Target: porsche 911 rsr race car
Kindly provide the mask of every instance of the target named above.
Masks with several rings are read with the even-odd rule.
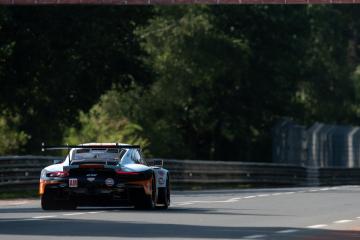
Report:
[[[41,199],[41,205],[43,210],[70,209],[74,209],[78,206],[134,206],[135,208],[150,209],[155,207],[160,208],[167,208],[170,204],[170,183],[169,172],[160,165],[150,166],[142,156],[141,151],[139,146],[114,143],[91,143],[72,146],[43,146],[43,150],[48,150],[69,149],[69,153],[66,157],[64,161],[46,167],[41,172],[39,192]]]

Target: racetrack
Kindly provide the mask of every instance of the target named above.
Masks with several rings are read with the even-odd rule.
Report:
[[[339,187],[288,188],[242,190],[224,190],[177,192],[172,194],[172,206],[167,210],[140,211],[129,208],[83,208],[73,211],[44,211],[40,209],[39,201],[33,200],[0,201],[0,239],[63,239],[67,237],[73,239],[146,239],[150,238],[179,239],[312,239],[360,239],[360,186],[341,186]]]

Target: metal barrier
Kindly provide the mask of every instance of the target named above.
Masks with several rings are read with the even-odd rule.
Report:
[[[283,119],[276,124],[273,129],[273,162],[280,163],[298,164],[307,166],[318,167],[339,167],[356,168],[360,167],[360,128],[358,127],[335,125],[328,125],[320,123],[316,123],[308,128],[297,124],[287,119]]]
[[[306,173],[305,168],[293,165],[272,164],[266,163],[227,162],[217,161],[206,161],[184,160],[164,160],[164,167],[170,170],[172,179],[172,182],[181,187],[202,186],[214,187],[218,186],[243,185],[260,186],[269,185],[284,185],[291,186],[302,185],[306,183]]]
[[[172,186],[179,189],[184,188],[197,188],[253,186],[306,186],[356,184],[360,184],[360,168],[309,168],[300,166],[284,164],[234,162],[182,160],[169,160],[164,160],[164,167],[170,171]],[[0,187],[1,191],[8,189],[17,189],[36,188],[38,184],[41,169],[46,166],[52,164],[54,159],[59,159],[59,157],[43,156],[5,156],[0,158]]]
[[[38,185],[39,181],[40,173],[41,169],[48,165],[52,164],[54,159],[60,159],[57,157],[45,156],[4,156],[0,158],[0,188],[3,189],[9,188],[14,189],[32,188]]]

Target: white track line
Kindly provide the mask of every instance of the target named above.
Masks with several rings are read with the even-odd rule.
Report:
[[[297,229],[288,229],[284,230],[276,231],[276,233],[283,234],[285,234],[297,232],[300,230]]]
[[[204,201],[206,200],[200,201],[192,201],[180,202],[176,202],[175,201],[174,206],[182,206],[194,204],[199,203],[209,203],[207,204],[216,203],[231,203],[236,202],[243,199],[248,199],[260,197],[278,196],[283,195],[289,195],[299,193],[316,192],[323,191],[327,191],[341,188],[341,186],[337,187],[333,187],[323,188],[304,190],[294,191],[284,192],[280,192],[269,194],[263,194],[247,196],[243,197],[239,197],[231,198],[227,200],[221,200],[215,201],[217,200],[212,200]]]
[[[238,197],[236,198],[232,198],[232,200],[242,200],[244,198],[242,197]]]
[[[24,205],[28,203],[30,201],[15,201],[17,202],[12,202],[8,204],[10,205]]]
[[[247,196],[242,198],[244,198],[245,199],[249,199],[257,197],[255,196]]]
[[[47,216],[35,216],[31,218],[36,219],[41,219],[50,218],[54,218],[58,216],[54,215],[49,215]]]
[[[319,225],[315,225],[307,226],[307,228],[311,228],[314,229],[327,227],[329,225],[323,224],[317,224]]]
[[[20,205],[24,205],[30,202],[26,200],[0,200],[0,206],[9,206]]]
[[[345,220],[341,220],[335,221],[332,223],[338,224],[351,222],[354,220],[350,220],[346,219]]]
[[[258,235],[251,235],[243,237],[243,239],[254,239],[263,238],[267,236],[265,235],[260,234]]]
[[[72,213],[62,214],[65,216],[70,216],[81,215],[86,214],[82,212],[78,212],[80,213]]]
[[[179,206],[182,206],[194,204],[191,202],[183,202],[182,203],[178,203],[175,205]]]

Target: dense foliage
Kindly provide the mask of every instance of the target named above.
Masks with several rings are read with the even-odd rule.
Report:
[[[139,85],[148,85],[147,71],[139,58],[142,52],[133,32],[137,26],[146,23],[147,19],[151,14],[151,8],[126,8],[70,6],[54,7],[14,7],[2,9],[0,19],[0,108],[19,116],[19,129],[24,131],[31,138],[23,151],[30,152],[37,152],[42,141],[53,143],[61,143],[64,131],[69,127],[78,124],[79,110],[88,111],[98,100],[100,96],[114,84],[118,84],[125,87],[130,84],[136,79]]]
[[[3,8],[0,14],[0,106],[3,110],[0,120],[0,133],[7,137],[0,138],[4,147],[0,148],[0,153],[36,152],[41,140],[53,143],[74,143],[94,141],[117,141],[143,144],[149,155],[160,157],[254,161],[271,161],[271,128],[280,117],[290,117],[304,124],[309,124],[315,121],[356,125],[360,124],[360,83],[359,52],[360,8],[356,6],[305,6],[213,6],[141,7],[96,7]]]

